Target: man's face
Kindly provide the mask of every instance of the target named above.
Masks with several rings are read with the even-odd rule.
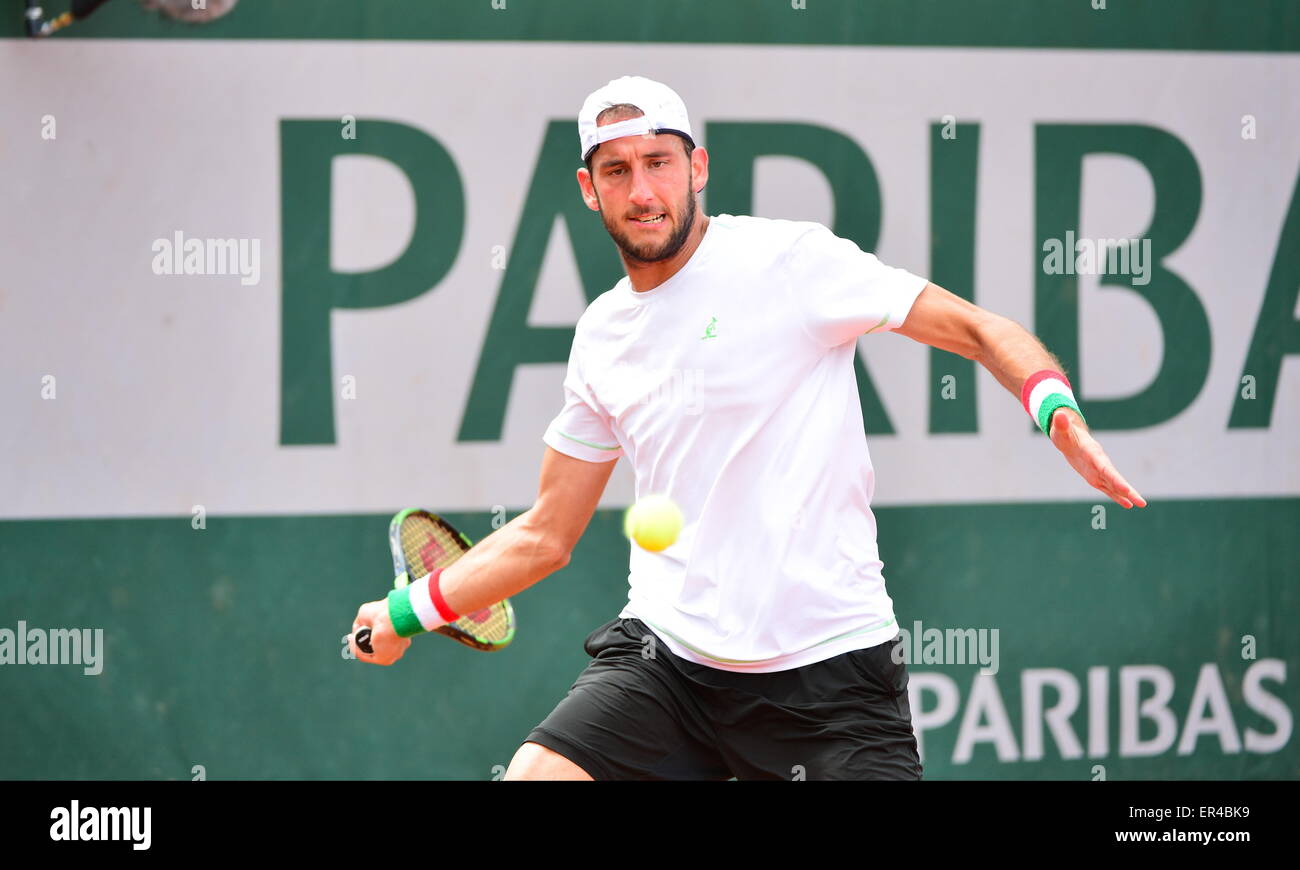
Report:
[[[664,133],[654,136],[628,136],[602,143],[592,157],[591,191],[605,227],[628,260],[644,263],[658,262],[674,256],[685,243],[695,222],[696,212],[693,160],[685,155],[685,142],[677,135]]]

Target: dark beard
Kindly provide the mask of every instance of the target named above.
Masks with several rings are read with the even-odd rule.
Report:
[[[618,227],[612,226],[602,209],[601,216],[608,232],[620,249],[626,259],[634,263],[645,264],[659,262],[669,259],[679,252],[686,242],[694,225],[697,210],[694,196],[689,194],[690,185],[688,184],[684,217],[669,237],[658,250],[645,250],[634,246],[629,235],[623,230],[621,222]]]

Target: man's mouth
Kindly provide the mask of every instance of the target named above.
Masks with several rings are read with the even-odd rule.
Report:
[[[648,215],[632,218],[633,221],[643,224],[650,225],[662,223],[666,217],[663,213],[653,215]]]

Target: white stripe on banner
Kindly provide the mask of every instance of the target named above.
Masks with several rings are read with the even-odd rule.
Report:
[[[1050,268],[1033,220],[1038,197],[1057,191],[1058,179],[1036,177],[1036,134],[1046,124],[1146,126],[1191,155],[1204,195],[1192,232],[1171,254],[1128,264],[1162,294],[1165,269],[1187,284],[1212,332],[1207,373],[1186,405],[1151,425],[1094,433],[1118,469],[1150,500],[1300,495],[1294,432],[1300,430],[1300,357],[1282,360],[1266,428],[1229,428],[1234,407],[1273,375],[1245,368],[1296,179],[1300,118],[1289,82],[1300,81],[1300,53],[708,44],[564,43],[502,41],[0,40],[0,76],[25,85],[0,89],[0,118],[26,119],[0,150],[0,177],[28,179],[6,187],[0,229],[8,250],[0,301],[0,518],[208,516],[386,514],[430,492],[439,511],[523,510],[534,504],[545,429],[564,404],[565,353],[552,363],[522,365],[489,394],[470,395],[480,363],[503,352],[485,341],[507,276],[533,275],[525,322],[531,327],[572,326],[587,306],[572,231],[556,214],[577,198],[578,112],[586,95],[622,73],[657,69],[683,99],[717,170],[733,159],[722,147],[723,125],[747,122],[762,154],[762,125],[816,125],[848,138],[880,180],[879,260],[927,277],[935,243],[929,219],[933,127],[952,111],[956,144],[978,137],[975,244],[970,294],[982,308],[1040,330],[1035,287],[1045,273],[1066,268],[1076,283],[1081,403],[1135,398],[1187,355],[1186,335],[1164,331],[1137,284],[1108,279],[1072,253]],[[343,114],[358,118],[358,146],[365,143],[366,118],[400,124],[448,151],[465,197],[465,218],[451,271],[410,300],[367,309],[338,308],[316,325],[330,355],[311,361],[332,388],[333,443],[281,445],[281,327],[284,275],[313,254],[319,268],[373,274],[403,255],[429,190],[419,171],[377,156],[341,157],[318,180],[331,188],[328,241],[316,251],[282,251],[281,221],[313,220],[281,196],[281,124],[312,120],[338,142],[350,134]],[[872,506],[1078,501],[1099,496],[1024,420],[1020,388],[1005,389],[982,366],[953,385],[976,402],[975,432],[930,432],[929,394],[955,359],[880,329],[858,343],[882,416],[866,421],[870,455],[880,480]],[[1154,187],[1149,169],[1133,158],[1086,157],[1076,238],[1097,243],[1139,235],[1176,192]],[[813,153],[727,167],[751,177],[754,215],[834,224],[838,205]],[[702,372],[703,416],[728,413],[726,365]],[[619,461],[600,504],[611,510],[635,499],[630,462]],[[197,274],[175,273],[177,239],[208,244]],[[261,265],[246,278],[224,269],[226,239]],[[501,422],[498,439],[475,441],[461,435],[467,416]],[[563,166],[540,162],[550,124],[562,125]],[[616,250],[595,214],[580,214],[612,263]],[[541,225],[549,236],[542,253],[514,239]],[[471,70],[476,86],[409,89],[409,82],[461,82]],[[704,213],[726,210],[704,190]],[[938,61],[945,76],[915,76]],[[88,232],[68,236],[89,215]]]

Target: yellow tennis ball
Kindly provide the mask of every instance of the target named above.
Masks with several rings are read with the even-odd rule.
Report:
[[[684,520],[681,511],[669,497],[661,495],[650,495],[639,500],[626,511],[624,521],[624,531],[626,536],[633,540],[644,549],[655,552],[664,550],[675,542],[682,528]]]

